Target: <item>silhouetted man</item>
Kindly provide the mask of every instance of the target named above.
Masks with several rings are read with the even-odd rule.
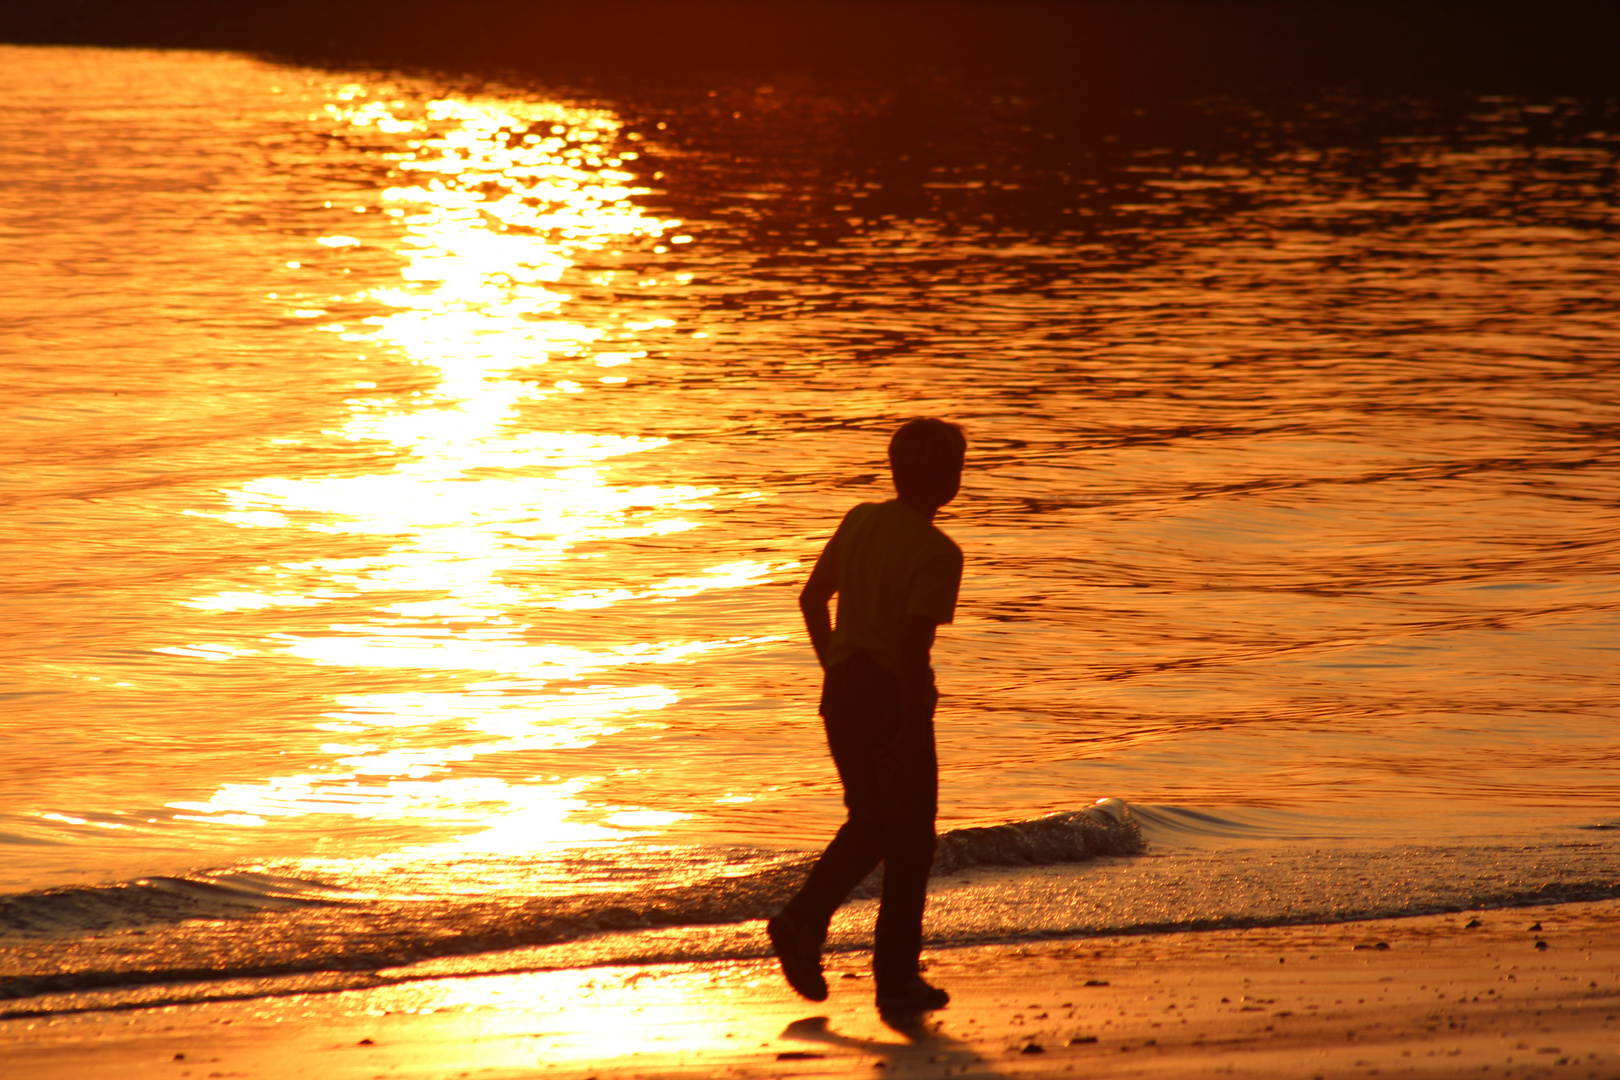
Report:
[[[932,718],[937,697],[929,658],[937,625],[952,621],[962,573],[962,552],[931,520],[958,493],[967,443],[959,426],[937,419],[915,419],[901,427],[888,444],[897,499],[858,505],[847,514],[821,554],[799,598],[808,633],[825,674],[819,712],[843,787],[848,818],[813,868],[801,891],[768,924],[769,936],[790,986],[812,1002],[828,995],[819,957],[832,913],[881,861],[885,869],[873,958],[878,1008],[914,1012],[945,1007],[949,995],[920,978],[919,959],[927,879],[934,855],[937,775]],[[828,602],[838,594],[836,629],[829,617]]]

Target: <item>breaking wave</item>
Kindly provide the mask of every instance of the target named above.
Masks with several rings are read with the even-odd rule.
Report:
[[[1140,828],[1127,804],[1117,799],[1106,799],[1082,810],[989,827],[954,829],[940,836],[934,864],[935,873],[948,873],[976,867],[1045,865],[1083,861],[1103,855],[1139,855],[1144,846]]]

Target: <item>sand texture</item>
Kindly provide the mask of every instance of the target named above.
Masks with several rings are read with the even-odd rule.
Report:
[[[430,979],[370,990],[48,1016],[17,1015],[0,1022],[0,1073],[9,1078],[363,1078],[883,1076],[1286,1077],[1620,1077],[1620,901],[1329,925],[1076,940],[934,951],[927,976],[954,994],[952,1006],[919,1024],[887,1023],[873,1009],[863,953],[830,956],[831,1000],[815,1005],[794,997],[766,960],[618,967]]]

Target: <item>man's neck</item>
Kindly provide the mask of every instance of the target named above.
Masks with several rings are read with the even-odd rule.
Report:
[[[897,501],[909,507],[921,515],[927,520],[932,521],[940,507],[908,499],[904,496],[897,496]]]

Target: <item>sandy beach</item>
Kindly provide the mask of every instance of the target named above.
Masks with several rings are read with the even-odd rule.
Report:
[[[22,1078],[425,1077],[871,1076],[875,1075],[1165,1077],[1533,1076],[1620,1077],[1620,901],[1462,913],[1333,925],[1085,939],[939,950],[928,953],[929,976],[954,994],[952,1005],[919,1026],[886,1023],[873,1009],[864,953],[830,955],[832,997],[818,1006],[794,997],[767,960],[610,967],[419,980],[371,990],[49,1016],[17,1016],[0,1022],[6,1076]]]

